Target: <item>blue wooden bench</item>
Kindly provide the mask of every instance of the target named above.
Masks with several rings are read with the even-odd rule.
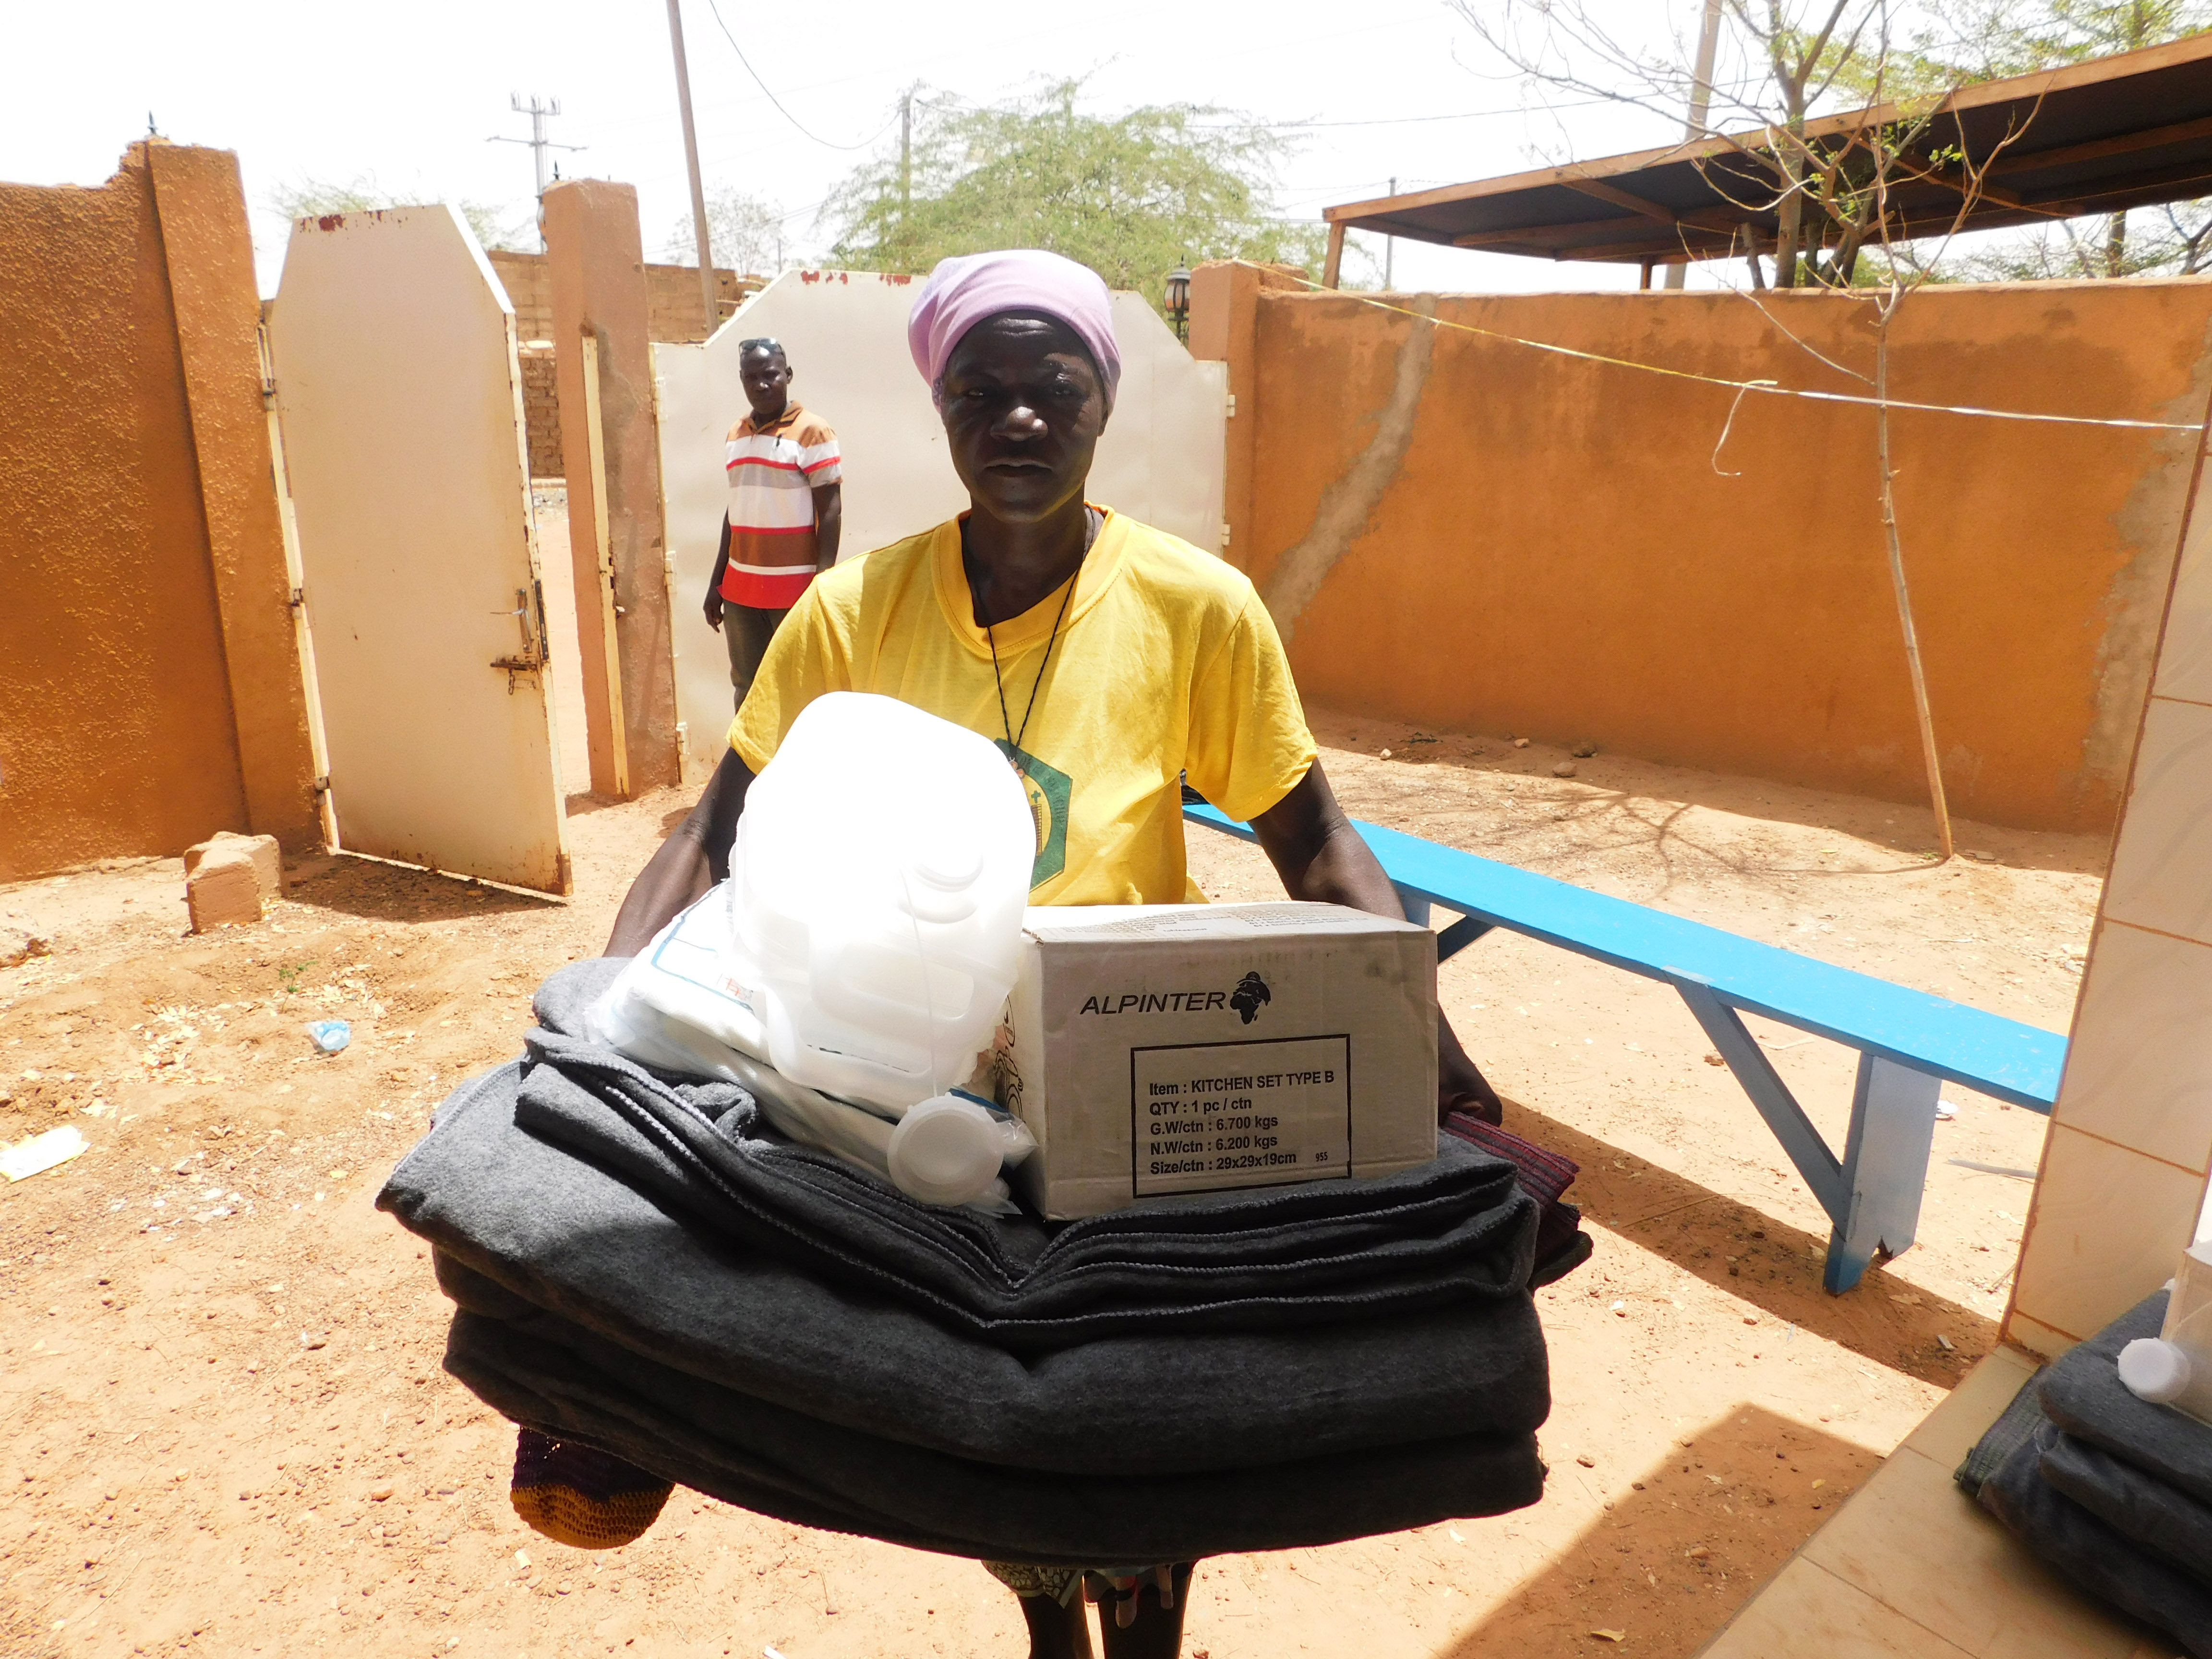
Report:
[[[2063,1036],[1386,828],[1356,824],[1399,892],[1409,919],[1427,925],[1434,904],[1458,916],[1437,935],[1440,961],[1500,927],[1671,986],[1679,993],[1831,1218],[1833,1228],[1823,1282],[1832,1293],[1854,1288],[1878,1250],[1894,1256],[1914,1243],[1942,1084],[1947,1079],[2039,1113],[2051,1112],[2067,1046]],[[1846,1146],[1840,1159],[1826,1145],[1739,1017],[1747,1011],[1856,1049],[1861,1055]],[[1252,841],[1253,831],[1208,805],[1186,805],[1187,819]]]

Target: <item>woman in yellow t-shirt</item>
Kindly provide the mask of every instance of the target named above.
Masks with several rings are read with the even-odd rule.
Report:
[[[1181,778],[1226,812],[1250,822],[1290,896],[1401,917],[1395,889],[1335,800],[1317,758],[1276,629],[1247,577],[1185,543],[1086,501],[1085,486],[1121,368],[1104,283],[1088,269],[1050,253],[1019,250],[943,261],[918,295],[908,336],[929,385],[972,510],[923,534],[839,565],[813,583],[780,629],[731,730],[731,745],[696,809],[641,873],[622,906],[606,954],[635,955],[667,921],[721,878],[748,787],[808,702],[832,690],[887,693],[994,739],[1021,775],[1040,827],[1032,903],[1163,903],[1200,896],[1185,873]],[[1132,1603],[1133,1623],[1107,1622],[1114,1659],[1177,1652],[1186,1568],[1105,1570],[1108,1594]],[[1036,1656],[1089,1651],[1068,1575],[995,1568],[1022,1595]],[[1497,1122],[1498,1102],[1440,1016],[1438,1112],[1461,1108]]]

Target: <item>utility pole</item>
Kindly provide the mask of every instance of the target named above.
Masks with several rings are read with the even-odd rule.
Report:
[[[1384,291],[1394,291],[1395,237],[1386,234],[1385,267]],[[1394,198],[1397,193],[1397,179],[1394,176],[1389,179],[1389,194]]]
[[[1694,142],[1705,135],[1722,17],[1723,0],[1705,0],[1701,32],[1685,133],[1685,142]],[[1669,264],[1663,285],[1668,290],[1681,290],[1686,284],[1686,262]]]
[[[710,338],[720,325],[714,269],[678,0],[666,0],[694,219],[695,231],[706,334]]]
[[[910,204],[911,164],[911,125],[912,88],[901,94],[900,185],[902,228]]]
[[[511,94],[510,104],[515,112],[530,114],[532,124],[531,138],[526,139],[495,135],[487,142],[504,142],[526,145],[532,149],[538,212],[537,221],[540,232],[541,252],[544,246],[543,233],[543,198],[550,180],[548,152],[553,150],[579,151],[586,147],[555,143],[546,137],[546,120],[562,113],[557,98],[542,103],[534,93],[526,106],[520,94]]]

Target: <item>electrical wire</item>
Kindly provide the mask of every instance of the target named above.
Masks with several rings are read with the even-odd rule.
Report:
[[[840,144],[819,137],[803,125],[782,104],[750,64],[720,13],[716,0],[707,0],[709,10],[743,67],[775,108],[797,131],[814,143],[833,150],[850,153],[867,149],[888,132],[897,119],[896,116],[868,138],[855,144]]]
[[[2203,430],[2204,422],[2168,422],[2021,411],[1975,406],[1940,404],[1782,386],[1765,380],[1740,380],[1593,352],[1427,314],[1358,292],[1331,289],[1308,277],[1291,278],[1312,293],[1326,294],[1431,324],[1437,328],[1492,339],[1564,357],[1735,391],[1820,402],[1935,414],[2096,428],[2194,433]]]

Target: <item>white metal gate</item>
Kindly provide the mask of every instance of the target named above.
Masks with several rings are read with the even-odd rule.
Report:
[[[548,644],[532,520],[513,309],[471,234],[451,207],[426,206],[328,216],[296,225],[269,320],[270,349],[319,678],[338,842],[348,850],[558,894],[571,887],[545,665]]]

